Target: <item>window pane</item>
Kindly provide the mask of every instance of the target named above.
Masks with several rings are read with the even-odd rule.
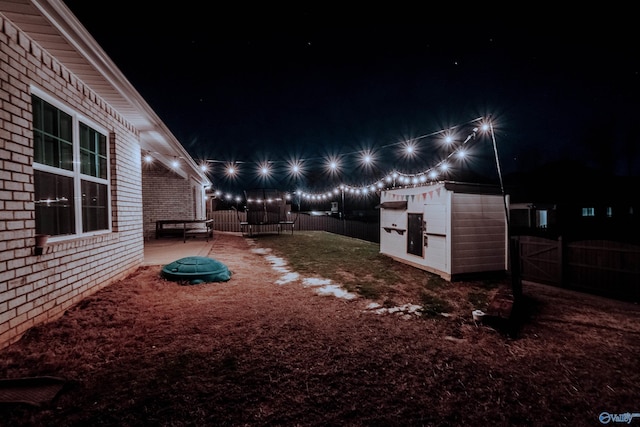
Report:
[[[546,228],[548,225],[548,220],[547,211],[545,210],[540,210],[536,212],[537,220],[537,226],[541,228]]]
[[[43,129],[43,104],[42,100],[34,96],[32,99],[32,103],[33,125],[34,129]]]
[[[106,165],[106,137],[83,123],[80,123],[80,140],[81,162],[81,172],[84,174],[105,179],[107,178],[106,169],[101,167],[103,160]]]
[[[59,110],[59,138],[65,141],[72,141],[72,125],[73,121],[71,116]]]
[[[107,153],[107,149],[106,136],[101,134],[98,134],[98,151],[99,155],[106,157]]]
[[[108,229],[107,185],[95,183],[83,180],[81,185],[82,189],[82,212],[83,232]]]
[[[58,109],[43,101],[43,128],[40,130],[50,135],[57,136],[58,134]]]
[[[100,178],[105,179],[107,178],[107,164],[106,157],[100,157],[99,162],[99,174],[98,174]]]
[[[72,117],[66,113],[38,98],[33,95],[32,99],[34,122],[34,157],[36,162],[67,170],[73,170],[72,135]]]
[[[85,174],[90,175],[90,168],[89,170],[90,161],[91,157],[89,153],[84,150],[81,150],[80,154],[81,160],[81,173]]]
[[[79,127],[80,131],[80,145],[81,149],[90,150],[92,149],[90,142],[89,128],[85,125],[81,123]]]
[[[74,234],[75,220],[73,203],[74,199],[73,194],[73,178],[69,177],[65,177],[41,171],[34,170],[35,202],[36,233],[54,236]]]
[[[72,144],[64,142],[60,142],[60,156],[59,154],[60,160],[57,166],[63,169],[68,170],[73,170],[73,149]]]
[[[43,138],[40,133],[34,133],[34,161],[38,163],[45,163],[44,158],[45,160],[44,154],[45,148]]]
[[[98,138],[97,145],[99,159],[98,160],[98,166],[99,168],[96,176],[97,176],[103,179],[107,179],[107,140],[106,136],[99,133],[97,133]]]
[[[53,138],[49,136],[44,136],[44,142],[42,145],[42,152],[38,153],[36,150],[35,156],[41,159],[41,163],[51,166],[59,167],[59,157],[57,141]],[[37,149],[37,145],[34,149]]]

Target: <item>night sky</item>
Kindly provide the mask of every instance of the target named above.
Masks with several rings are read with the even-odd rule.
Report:
[[[640,108],[640,60],[636,27],[631,10],[572,11],[507,9],[480,12],[456,6],[450,11],[396,6],[360,9],[329,6],[325,3],[304,3],[283,7],[245,5],[205,8],[193,1],[141,3],[111,1],[107,9],[83,0],[66,0],[69,7],[194,158],[213,160],[211,177],[216,187],[236,193],[248,187],[303,187],[320,192],[340,181],[353,186],[377,180],[393,169],[412,173],[429,168],[448,153],[431,137],[418,138],[417,157],[408,160],[399,153],[400,142],[455,126],[463,139],[469,132],[471,120],[491,115],[504,174],[529,170],[555,160],[571,159],[607,173],[637,176],[640,172],[640,138],[637,125]],[[489,138],[478,138],[473,144],[474,160],[460,166],[452,179],[463,178],[467,173],[490,175],[497,173]],[[294,182],[280,174],[262,180],[255,171],[258,163],[269,160],[275,168],[293,158],[305,159],[305,179]],[[324,161],[330,154],[342,158],[342,171],[332,176],[315,159]],[[374,166],[365,169],[355,163],[355,154],[369,148],[376,154]],[[241,161],[242,180],[228,178],[224,173],[224,161]]]

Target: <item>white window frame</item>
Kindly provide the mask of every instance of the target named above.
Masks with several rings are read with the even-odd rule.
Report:
[[[40,171],[73,178],[74,198],[75,233],[69,235],[51,236],[48,240],[53,242],[110,233],[112,232],[112,206],[110,164],[110,145],[109,132],[104,128],[89,118],[36,87],[31,86],[31,94],[47,102],[72,117],[73,170],[71,171],[33,161],[33,169]],[[105,135],[106,139],[106,179],[86,175],[81,173],[80,139],[80,122]],[[83,233],[82,212],[82,199],[81,184],[83,180],[106,185],[107,199],[107,228]]]

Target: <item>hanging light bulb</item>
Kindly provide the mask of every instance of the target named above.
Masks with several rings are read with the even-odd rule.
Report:
[[[406,158],[413,157],[421,152],[418,142],[424,138],[433,138],[434,142],[438,137],[450,153],[444,159],[456,158],[462,160],[468,155],[464,147],[474,142],[480,133],[492,131],[491,122],[484,117],[480,117],[466,123],[465,127],[474,123],[478,123],[464,141],[459,141],[453,131],[458,126],[386,145],[381,148],[401,145],[403,149],[402,155]],[[358,188],[352,188],[343,182],[339,188],[334,190],[333,194],[343,193],[364,195],[388,187],[399,185],[414,185],[423,184],[432,179],[437,179],[452,168],[447,161],[441,160],[440,162],[420,172],[408,174],[395,171],[378,178],[371,183],[365,183]],[[343,157],[349,155],[356,155],[363,167],[369,167],[376,161],[375,157],[370,149],[357,152],[345,153],[333,155],[325,161],[325,168],[331,174],[340,174],[342,166],[341,162]],[[303,173],[302,163],[304,159],[295,159],[287,162],[289,167],[287,171],[290,177],[297,177]],[[279,161],[268,161],[256,165],[258,175],[265,177],[273,173],[272,164]],[[332,197],[330,192],[312,196],[299,190],[301,197],[321,200]],[[233,177],[238,174],[237,162],[228,164],[225,172],[228,177]],[[146,161],[151,161],[150,157],[145,157]],[[215,162],[218,160],[207,160],[207,162]],[[179,167],[179,163],[174,163],[175,167]]]

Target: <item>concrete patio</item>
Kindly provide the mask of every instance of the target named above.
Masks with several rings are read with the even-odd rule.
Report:
[[[184,243],[181,238],[170,238],[150,239],[144,242],[144,258],[143,265],[165,265],[182,258],[192,256],[208,256],[209,253],[215,240],[215,236],[207,241],[203,238],[197,238],[189,239]]]

